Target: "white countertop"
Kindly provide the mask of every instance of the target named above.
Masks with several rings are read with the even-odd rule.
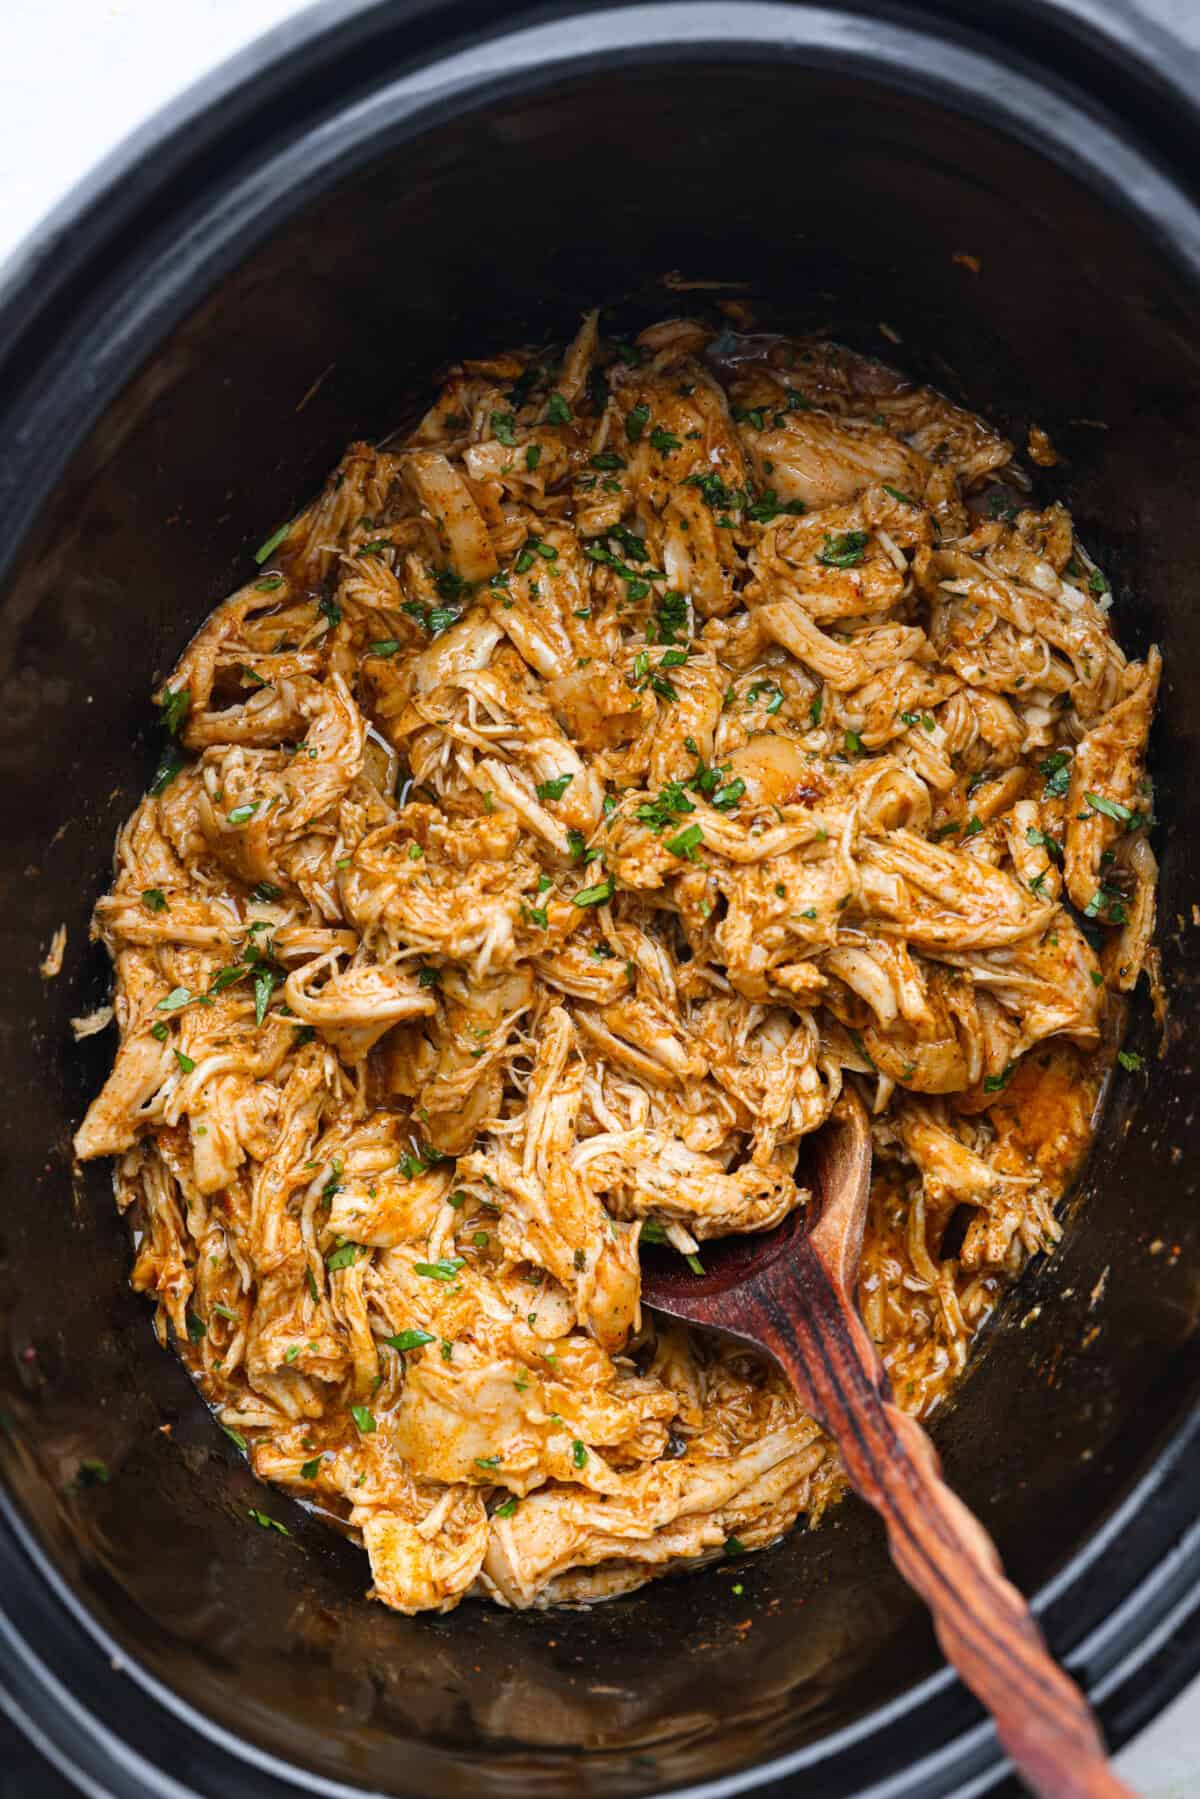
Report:
[[[292,0],[0,0],[0,263],[53,204],[133,128],[174,95],[259,34],[300,10]],[[1200,1799],[1200,1685],[1198,1681],[1117,1760],[1120,1773],[1146,1799]],[[1200,0],[1160,0],[1155,9],[1163,19],[1196,25]]]

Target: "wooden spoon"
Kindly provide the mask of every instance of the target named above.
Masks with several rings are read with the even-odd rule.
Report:
[[[980,1523],[942,1480],[937,1452],[919,1423],[890,1403],[888,1381],[855,1299],[870,1176],[871,1136],[861,1101],[847,1090],[832,1119],[814,1139],[819,1213],[811,1230],[796,1212],[771,1232],[705,1244],[706,1272],[691,1272],[681,1257],[651,1250],[643,1263],[643,1297],[650,1306],[768,1351],[789,1376],[804,1407],[833,1436],[852,1487],[883,1516],[894,1565],[929,1606],[941,1648],[964,1682],[991,1712],[1002,1744],[1030,1788],[1047,1799],[1131,1799],[1130,1790],[1112,1772],[1095,1719],[1080,1689],[1054,1662],[1024,1599],[1004,1575],[998,1552]]]

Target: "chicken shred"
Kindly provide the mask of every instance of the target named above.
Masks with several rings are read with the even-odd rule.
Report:
[[[315,502],[265,545],[259,573],[213,613],[157,696],[170,741],[157,778],[118,836],[114,882],[94,918],[115,967],[116,1060],[75,1138],[79,1157],[113,1156],[117,1203],[136,1226],[133,1282],[257,1475],[317,1504],[367,1548],[377,1598],[404,1612],[448,1608],[470,1595],[517,1607],[604,1598],[817,1519],[842,1489],[835,1455],[776,1368],[742,1348],[642,1312],[638,1252],[643,1237],[701,1257],[707,1238],[767,1228],[806,1200],[796,1154],[851,1081],[871,1102],[877,1162],[859,1298],[902,1405],[927,1416],[963,1369],[970,1341],[1031,1253],[1057,1241],[1056,1206],[1086,1150],[1120,1001],[1152,959],[1155,875],[1145,754],[1161,661],[1127,662],[1109,628],[1107,588],[1061,507],[1010,504],[1029,485],[1003,436],[938,394],[838,345],[661,321],[632,343],[602,339],[593,313],[563,353],[525,349],[457,366],[414,433],[384,450],[353,444]]]

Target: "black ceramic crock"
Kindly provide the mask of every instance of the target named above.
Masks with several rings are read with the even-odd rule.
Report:
[[[31,243],[0,296],[0,987],[0,1698],[49,1755],[92,1794],[275,1799],[291,1793],[618,1799],[668,1791],[915,1795],[982,1791],[1004,1774],[991,1726],[940,1663],[925,1619],[891,1572],[876,1523],[854,1505],[763,1555],[590,1610],[513,1616],[477,1606],[409,1621],[365,1602],[366,1559],[279,1497],[288,1539],[248,1521],[259,1490],[126,1289],[128,1250],[103,1170],[73,1171],[69,1136],[112,1051],[107,1035],[74,1044],[68,1021],[104,1000],[108,970],[86,933],[118,823],[137,799],[157,751],[147,694],[213,604],[249,572],[251,548],[306,498],[349,438],[380,435],[412,415],[445,359],[533,338],[562,339],[595,299],[623,329],[711,297],[667,288],[663,275],[746,282],[761,320],[823,328],[899,362],[1024,437],[1036,420],[1062,452],[1040,491],[1065,497],[1116,589],[1118,630],[1133,650],[1161,641],[1167,669],[1155,755],[1162,860],[1161,947],[1171,1011],[1163,1051],[1144,1007],[1132,1025],[1150,1072],[1121,1077],[1061,1253],[1014,1293],[937,1432],[952,1480],[984,1519],[1117,1743],[1133,1733],[1200,1664],[1200,1532],[1192,1517],[1200,1467],[1194,949],[1200,821],[1197,465],[1200,448],[1200,220],[1182,172],[1200,167],[1195,64],[1119,6],[706,5],[515,7],[410,2],[327,7],[278,31],[142,131]],[[37,965],[59,923],[69,930],[63,973],[45,982]]]

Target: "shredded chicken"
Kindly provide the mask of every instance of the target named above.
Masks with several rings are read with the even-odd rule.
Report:
[[[46,954],[39,965],[39,973],[44,980],[55,979],[61,972],[64,960],[67,940],[67,927],[61,924],[54,932]]]
[[[712,1236],[765,1229],[806,1200],[796,1153],[852,1080],[873,1102],[877,1172],[859,1297],[903,1405],[928,1414],[962,1368],[970,1340],[1028,1256],[1058,1239],[1055,1207],[1086,1148],[1116,1011],[1152,955],[1155,874],[1144,758],[1160,661],[1126,662],[1107,621],[1107,588],[1060,507],[1013,509],[1012,447],[979,419],[844,348],[663,321],[632,343],[601,341],[593,314],[563,354],[525,350],[457,366],[417,430],[390,449],[353,445],[315,503],[267,541],[255,576],[209,618],[158,695],[169,740],[157,777],[118,838],[115,879],[94,920],[115,964],[116,1060],[75,1139],[80,1157],[115,1157],[117,1202],[137,1227],[133,1281],[258,1475],[316,1503],[367,1547],[378,1599],[404,1612],[450,1608],[469,1594],[517,1607],[602,1598],[815,1519],[841,1489],[836,1458],[775,1367],[641,1311],[638,1246],[644,1236],[695,1258]]]

